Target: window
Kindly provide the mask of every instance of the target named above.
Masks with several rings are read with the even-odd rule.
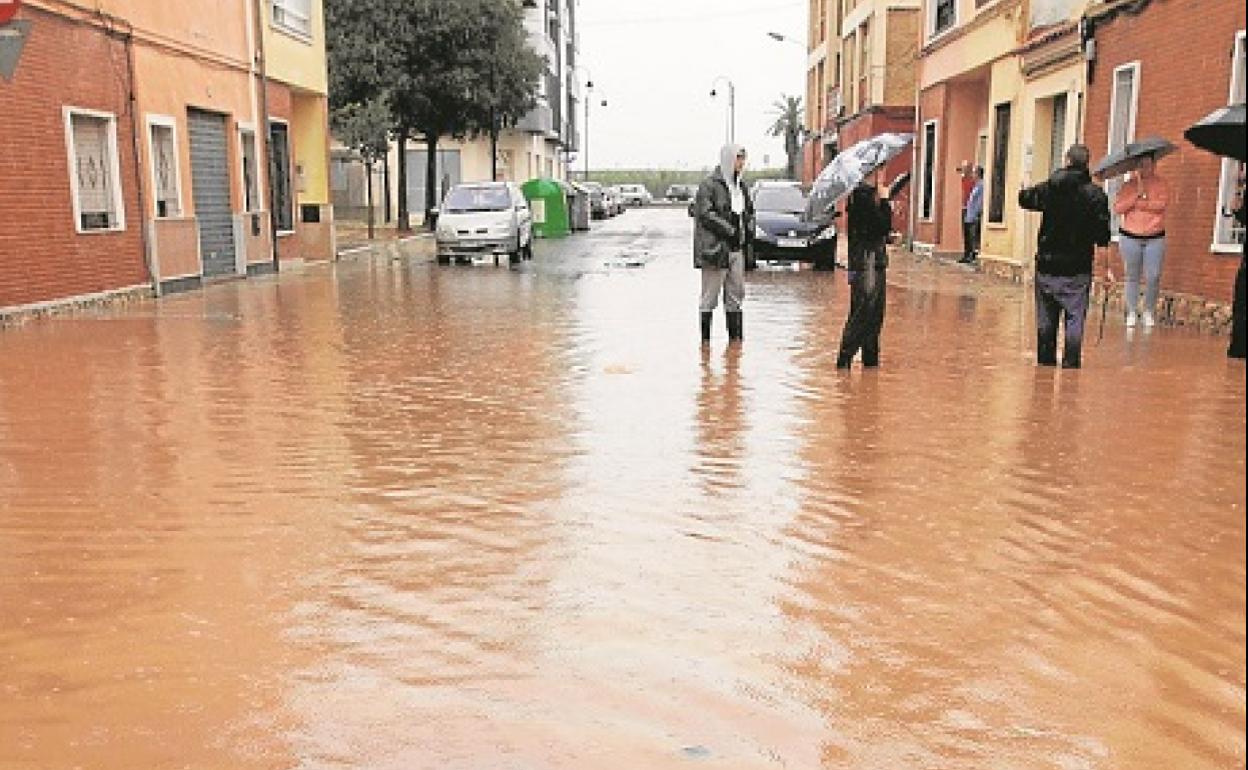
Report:
[[[116,135],[116,119],[112,114],[66,108],[65,117],[71,188],[76,231],[81,232],[124,229],[124,216]]]
[[[311,25],[311,0],[272,0],[272,22],[275,27],[304,36],[310,36],[312,32]]]
[[[251,128],[240,128],[240,156],[242,167],[243,193],[244,199],[244,212],[254,212],[262,210],[259,192],[258,167],[257,162],[258,155],[255,130]]]
[[[179,167],[173,118],[150,116],[148,120],[149,128],[150,153],[153,182],[155,213],[157,218],[171,218],[181,216]]]
[[[1120,149],[1134,139],[1140,71],[1140,64],[1136,62],[1115,68],[1112,85],[1109,132],[1107,146],[1108,153],[1112,153]],[[1123,183],[1123,177],[1116,177],[1106,181],[1106,191],[1111,203],[1111,232],[1117,233],[1120,217],[1112,212],[1112,204]]]
[[[994,113],[992,173],[989,203],[988,222],[1004,223],[1006,195],[1006,183],[1012,108],[1009,102],[996,105]]]
[[[1055,171],[1062,166],[1065,152],[1065,137],[1067,122],[1067,113],[1068,99],[1067,94],[1063,93],[1051,98],[1051,113],[1052,119],[1050,131],[1049,150],[1050,167],[1049,172]]]
[[[934,217],[936,190],[937,165],[936,161],[938,133],[936,121],[927,121],[923,127],[923,145],[922,182],[920,204],[920,215],[923,220],[932,221]]]
[[[957,0],[931,0],[930,37],[936,37],[954,26],[957,20]]]
[[[293,232],[293,199],[291,187],[291,159],[288,138],[288,126],[284,123],[270,121],[269,138],[271,149],[271,161],[270,174],[275,225],[278,232]]]
[[[860,49],[859,84],[858,88],[859,92],[858,109],[864,109],[872,104],[872,100],[870,76],[871,68],[871,26],[869,17],[859,29]]]
[[[1218,202],[1214,235],[1214,250],[1225,250],[1238,252],[1245,239],[1245,229],[1233,217],[1231,208],[1237,190],[1243,186],[1245,175],[1245,165],[1230,159],[1224,159],[1222,163]],[[1248,72],[1246,72],[1245,33],[1241,30],[1236,37],[1228,103],[1232,104],[1245,102]]]

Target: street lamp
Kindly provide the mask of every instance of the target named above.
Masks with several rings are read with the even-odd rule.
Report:
[[[585,182],[589,182],[589,152],[590,110],[593,99],[593,93],[594,84],[591,79],[586,82],[584,137],[583,177]],[[600,106],[607,107],[607,101],[605,98],[600,101]]]
[[[727,133],[728,137],[728,143],[735,143],[735,86],[732,80],[722,75],[718,75],[713,81],[710,96],[713,98],[717,96],[717,92],[715,85],[721,80],[727,83],[728,87],[729,100],[728,125]]]
[[[778,32],[770,31],[766,32],[767,36],[778,42],[787,42],[806,50],[806,45],[803,43],[793,38]]]

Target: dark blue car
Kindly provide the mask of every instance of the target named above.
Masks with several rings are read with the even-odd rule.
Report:
[[[752,242],[747,249],[746,262],[747,269],[754,269],[759,261],[792,262],[811,262],[816,269],[834,270],[837,240],[837,230],[833,219],[814,221],[806,217],[807,196],[800,183],[793,181],[759,181],[752,190],[755,213],[755,229]]]

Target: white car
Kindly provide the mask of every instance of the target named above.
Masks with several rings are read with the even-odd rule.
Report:
[[[464,261],[476,256],[494,255],[496,263],[499,255],[506,254],[512,263],[532,258],[532,214],[528,203],[517,185],[511,182],[476,182],[457,185],[448,192],[438,212],[436,229],[437,261],[447,265],[453,258]]]
[[[640,184],[623,184],[619,186],[620,195],[625,205],[630,206],[646,206],[653,202],[653,196],[645,186]]]

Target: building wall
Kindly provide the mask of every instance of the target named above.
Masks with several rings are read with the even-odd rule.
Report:
[[[127,97],[129,82],[126,45],[119,39],[107,37],[100,28],[68,20],[26,4],[17,17],[33,25],[12,81],[0,83],[0,133],[4,145],[0,157],[0,289],[0,310],[141,285],[150,279],[145,264],[138,199],[138,174]],[[116,118],[116,135],[125,226],[121,231],[77,234],[74,220],[64,108],[70,106],[112,113]]]
[[[328,94],[328,80],[326,63],[323,0],[311,0],[311,35],[305,36],[287,31],[272,24],[272,4],[266,0],[261,3],[264,9],[263,29],[266,65],[266,74],[271,78],[303,90],[323,95]]]
[[[996,60],[991,69],[988,102],[980,125],[987,124],[987,162],[982,164],[985,172],[983,224],[981,238],[981,251],[985,257],[1014,259],[1018,213],[1017,194],[1021,181],[1021,158],[1024,154],[1023,123],[1021,98],[1023,83],[1016,56]],[[996,134],[996,106],[1010,104],[1010,120],[1003,190],[996,190],[996,162],[994,156],[994,138]],[[1000,193],[1004,204],[1001,222],[990,221],[989,204],[994,193]],[[976,159],[977,151],[967,154],[967,159]]]
[[[1231,54],[1235,33],[1245,28],[1243,0],[1212,0],[1201,4],[1199,24],[1195,24],[1186,2],[1151,2],[1139,16],[1124,15],[1095,29],[1097,56],[1088,87],[1085,138],[1095,160],[1106,153],[1114,67],[1137,60],[1140,64],[1140,87],[1135,137],[1155,135],[1171,138],[1181,149],[1159,163],[1159,172],[1169,183],[1172,197],[1166,225],[1168,244],[1162,279],[1162,292],[1203,297],[1222,302],[1229,301],[1240,252],[1218,253],[1211,248],[1218,199],[1221,160],[1181,140],[1183,129],[1228,101],[1231,71]]]
[[[885,105],[914,105],[916,92],[915,87],[918,68],[918,46],[921,28],[921,13],[919,9],[890,9],[887,14],[885,58],[885,74],[881,97]]]

